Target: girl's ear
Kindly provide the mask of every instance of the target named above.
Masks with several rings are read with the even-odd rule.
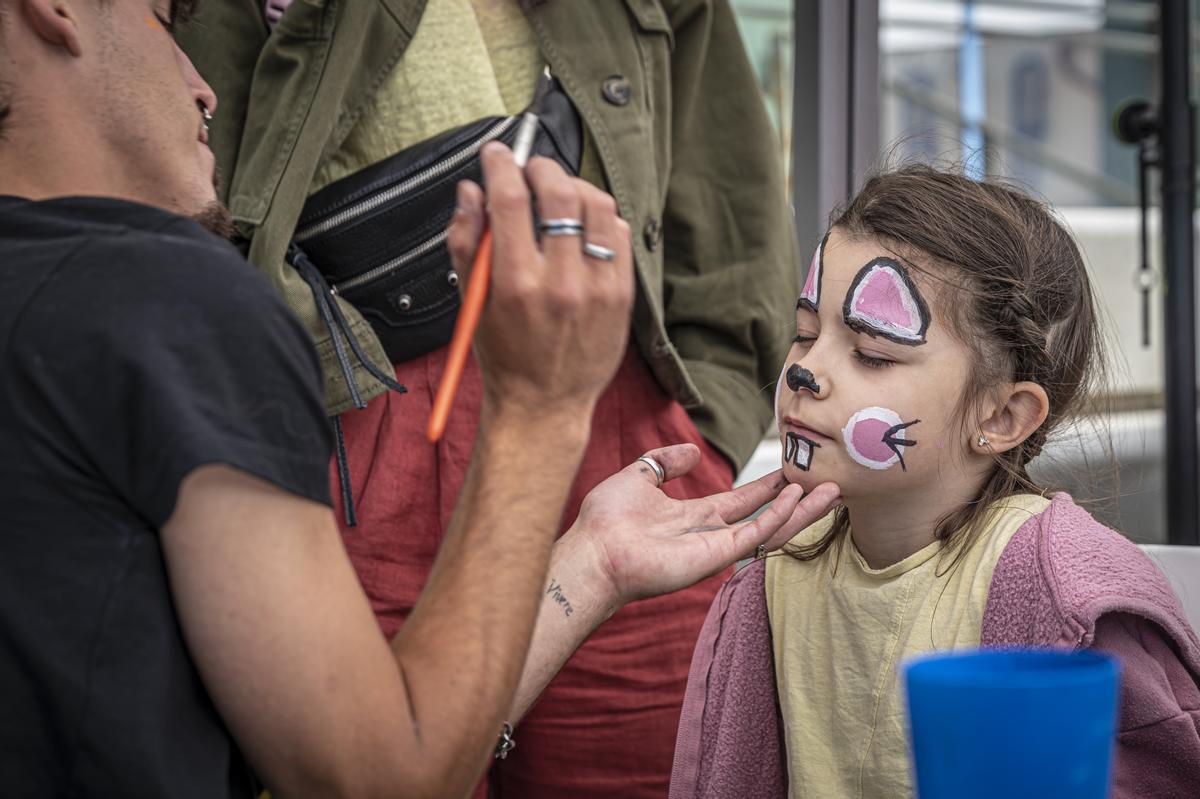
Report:
[[[980,422],[979,430],[970,443],[972,450],[980,454],[990,454],[1006,452],[1022,443],[1044,423],[1049,411],[1049,402],[1046,392],[1039,384],[1027,380],[1013,384],[1000,396],[992,414]],[[987,440],[982,441],[980,434]]]

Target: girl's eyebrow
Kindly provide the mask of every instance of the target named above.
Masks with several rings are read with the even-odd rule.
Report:
[[[843,323],[852,330],[910,346],[918,346],[926,343],[926,335],[930,322],[928,305],[903,265],[891,258],[878,256],[865,265],[856,275],[847,291],[843,307]]]

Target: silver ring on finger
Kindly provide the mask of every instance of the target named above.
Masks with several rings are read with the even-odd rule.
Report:
[[[765,558],[766,554],[766,549],[765,544],[759,544],[755,550],[754,559],[759,560]]]
[[[662,466],[653,458],[648,455],[644,455],[638,458],[638,461],[642,462],[649,466],[655,474],[657,487],[661,487],[665,479],[665,472]]]
[[[553,218],[540,221],[538,228],[543,235],[552,237],[569,236],[582,236],[584,231],[583,221],[576,218]]]
[[[616,252],[612,249],[584,241],[583,244],[583,251],[585,255],[602,261],[611,262],[615,260],[616,256]]]

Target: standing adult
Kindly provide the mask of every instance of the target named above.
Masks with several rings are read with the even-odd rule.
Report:
[[[341,419],[348,469],[330,476],[351,497],[358,524],[348,525],[346,501],[338,503],[344,541],[384,631],[392,635],[411,612],[461,490],[477,427],[481,382],[470,365],[444,440],[430,446],[422,433],[446,359],[443,348],[391,365],[370,326],[345,304],[351,332],[372,365],[408,388],[395,395],[355,362],[350,380],[309,290],[283,258],[307,197],[331,184],[446,131],[482,118],[516,114],[530,102],[535,77],[547,63],[581,115],[584,133],[581,177],[615,195],[620,215],[632,225],[638,291],[630,343],[613,383],[598,401],[589,446],[567,506],[570,519],[591,486],[662,441],[692,441],[704,454],[701,464],[671,488],[676,496],[699,496],[726,489],[759,440],[771,416],[769,385],[786,348],[797,269],[776,144],[727,0],[630,0],[596,3],[541,0],[403,0],[381,3],[271,1],[261,8],[246,2],[210,2],[181,34],[181,43],[226,100],[211,139],[229,184],[226,196],[250,257],[304,320],[321,353],[328,411]],[[521,748],[492,775],[496,796],[659,797],[666,793],[678,715],[693,643],[721,575],[682,593],[630,606],[607,623],[566,667],[520,730]],[[351,383],[360,398],[375,397],[365,409],[353,410]]]
[[[494,247],[493,295],[477,343],[484,381],[480,434],[458,506],[419,604],[391,644],[382,638],[338,537],[326,479],[330,443],[312,343],[273,290],[225,243],[186,217],[224,228],[212,186],[213,160],[205,139],[216,97],[169,35],[176,9],[164,0],[0,0],[0,452],[0,494],[7,509],[0,545],[0,779],[5,796],[251,797],[256,774],[282,796],[460,796],[477,781],[504,719],[517,719],[588,630],[629,599],[685,585],[763,544],[777,543],[826,511],[835,491],[816,492],[804,501],[776,476],[729,495],[679,503],[662,495],[657,485],[686,473],[699,456],[690,446],[657,450],[593,493],[572,532],[552,543],[569,485],[586,445],[591,409],[618,363],[633,294],[628,232],[605,197],[540,159],[522,173],[498,144],[483,153]],[[584,220],[588,241],[614,250],[611,263],[593,264],[573,242],[533,242],[528,181],[543,208]],[[484,198],[478,187],[464,184],[448,240],[457,266],[467,269],[484,225]],[[728,525],[778,493],[779,500],[753,523]],[[543,596],[548,562],[558,592]]]

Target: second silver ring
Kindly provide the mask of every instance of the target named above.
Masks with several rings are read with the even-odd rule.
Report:
[[[584,254],[590,257],[607,262],[611,262],[615,260],[616,256],[616,252],[612,249],[588,242],[584,241],[582,246]]]

